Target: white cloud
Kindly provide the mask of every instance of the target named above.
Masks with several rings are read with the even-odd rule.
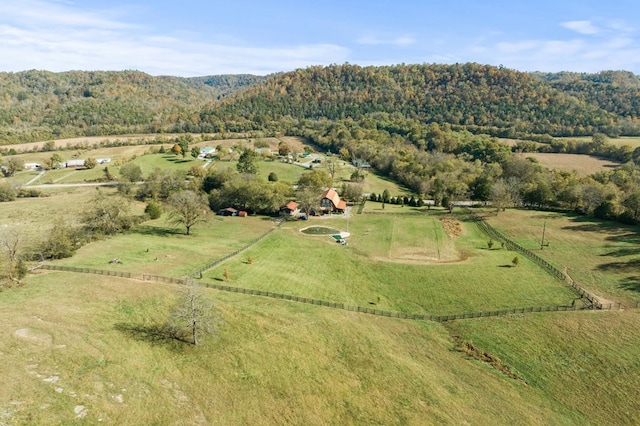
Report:
[[[136,69],[157,75],[170,75],[191,76],[230,73],[247,73],[264,74],[318,64],[346,62],[350,51],[346,47],[330,44],[294,44],[272,47],[262,47],[250,46],[232,37],[222,35],[214,37],[212,42],[193,41],[199,39],[198,35],[163,31],[155,32],[141,26],[128,24],[120,17],[122,10],[106,10],[98,12],[86,12],[77,10],[65,4],[34,0],[22,0],[27,3],[0,5],[0,71],[19,71],[29,69],[44,69],[52,71],[79,70],[111,70]]]
[[[562,26],[573,31],[586,35],[592,35],[597,34],[601,31],[598,27],[594,26],[592,22],[587,20],[582,20],[580,21],[569,21],[561,23]]]

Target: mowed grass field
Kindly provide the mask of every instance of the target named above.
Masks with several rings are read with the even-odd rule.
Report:
[[[630,304],[640,301],[640,239],[637,226],[628,226],[613,222],[602,221],[582,216],[548,212],[540,212],[525,210],[509,210],[496,215],[487,216],[488,222],[517,242],[561,268],[565,268],[571,277],[583,286],[596,294],[612,300]],[[549,245],[540,251],[542,230],[546,223],[545,240]]]
[[[438,215],[390,215],[357,215],[347,220],[339,217],[287,223],[268,237],[239,256],[232,258],[204,274],[203,282],[218,282],[223,280],[225,269],[231,278],[229,285],[250,288],[361,306],[372,306],[381,309],[410,313],[436,315],[504,309],[528,306],[569,305],[576,296],[572,290],[536,266],[523,259],[518,268],[510,267],[515,253],[499,249],[487,250],[487,240],[472,223],[461,223],[465,233],[457,238],[448,237]],[[310,225],[330,227],[351,233],[347,246],[338,245],[330,236],[306,235],[299,230]]]

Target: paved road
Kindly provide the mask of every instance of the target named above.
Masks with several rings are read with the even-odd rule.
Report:
[[[28,184],[24,185],[30,188],[42,189],[49,188],[53,188],[76,187],[85,187],[108,186],[116,186],[119,182],[100,182],[98,183],[79,183],[57,184],[47,184],[33,185],[29,186]]]

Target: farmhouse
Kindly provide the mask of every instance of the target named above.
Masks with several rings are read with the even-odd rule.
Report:
[[[337,193],[333,188],[330,188],[321,195],[320,200],[320,207],[323,213],[342,212],[346,209],[346,202],[340,199],[339,195]]]
[[[39,163],[25,163],[24,166],[25,169],[30,170],[37,170],[41,169],[41,164]]]

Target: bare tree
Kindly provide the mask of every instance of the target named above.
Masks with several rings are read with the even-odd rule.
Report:
[[[189,279],[184,287],[179,301],[169,320],[169,328],[173,337],[190,343],[197,346],[206,336],[214,335],[216,322],[213,303],[207,299],[200,286],[193,280]]]
[[[172,194],[168,200],[170,207],[169,221],[174,224],[185,226],[187,235],[190,235],[190,230],[193,225],[206,220],[206,216],[209,211],[209,208],[203,196],[193,191],[183,191]]]
[[[23,275],[19,267],[20,260],[19,257],[19,252],[22,241],[22,235],[18,228],[5,228],[0,231],[0,246],[6,266],[7,275],[10,281],[19,282],[19,280]]]

